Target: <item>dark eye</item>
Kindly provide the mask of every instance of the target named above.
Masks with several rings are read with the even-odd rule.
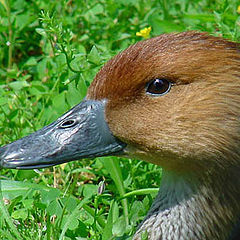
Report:
[[[73,119],[70,119],[63,121],[60,125],[59,127],[62,128],[69,128],[73,126],[77,123],[77,121]]]
[[[164,79],[157,78],[151,81],[147,84],[146,92],[153,95],[163,95],[167,93],[168,93],[171,88],[171,84],[168,80]]]

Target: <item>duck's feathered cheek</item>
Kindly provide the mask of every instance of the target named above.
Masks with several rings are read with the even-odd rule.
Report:
[[[93,158],[98,156],[111,155],[120,155],[125,146],[126,145],[114,137],[109,129],[105,119],[105,109],[106,101],[101,101],[85,100],[70,110],[54,122],[32,134],[0,148],[0,167],[6,168],[29,169],[48,167],[70,161],[85,158]]]

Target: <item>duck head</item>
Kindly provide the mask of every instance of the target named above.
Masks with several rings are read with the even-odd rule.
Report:
[[[110,60],[97,74],[88,91],[86,98],[80,103],[51,124],[28,136],[0,148],[0,166],[6,168],[28,169],[46,167],[83,158],[92,158],[97,156],[114,155],[139,158],[160,165],[165,169],[180,172],[205,172],[209,169],[216,169],[239,165],[240,151],[240,126],[239,122],[240,118],[240,65],[239,44],[201,33],[193,32],[185,32],[176,34],[166,34],[147,40],[136,43]]]

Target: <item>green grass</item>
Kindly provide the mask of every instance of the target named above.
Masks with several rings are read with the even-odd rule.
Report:
[[[70,108],[81,101],[96,73],[107,60],[126,47],[142,39],[136,36],[136,32],[146,27],[152,26],[151,37],[167,32],[191,30],[207,31],[213,35],[220,36],[236,41],[240,39],[240,19],[237,11],[239,0],[217,1],[205,0],[201,1],[179,0],[170,1],[122,0],[49,1],[45,0],[0,0],[0,146],[24,136],[48,124]],[[113,157],[73,162],[53,168],[36,171],[0,170],[1,187],[0,216],[0,239],[55,239],[100,239],[104,240],[115,239],[130,239],[136,228],[146,214],[156,194],[161,178],[161,168],[136,160],[121,159]],[[98,189],[104,180],[105,191],[98,195]]]

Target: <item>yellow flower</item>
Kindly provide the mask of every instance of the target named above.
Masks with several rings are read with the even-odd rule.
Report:
[[[237,9],[237,13],[240,14],[240,4]]]
[[[147,27],[149,28],[145,28],[136,33],[136,36],[140,36],[146,38],[148,38],[151,31],[151,27]]]

